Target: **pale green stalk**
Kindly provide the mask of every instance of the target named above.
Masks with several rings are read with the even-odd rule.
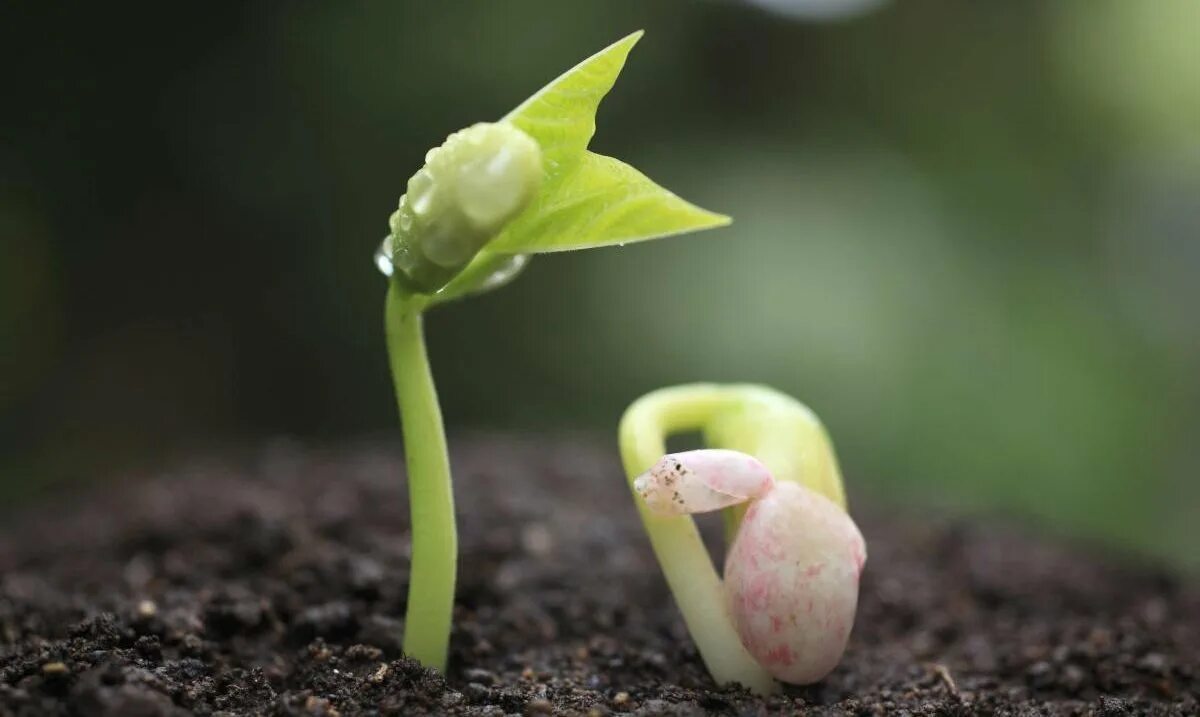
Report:
[[[702,541],[694,521],[690,516],[660,516],[652,514],[633,491],[638,510],[669,587],[708,671],[718,684],[739,683],[755,692],[764,694],[776,691],[779,687],[743,647],[726,610],[720,578]],[[734,398],[717,386],[697,385],[658,391],[639,399],[625,413],[619,428],[620,449],[631,491],[636,477],[647,470],[666,452],[665,441],[668,434],[703,429],[715,413],[733,405]]]
[[[385,319],[390,365],[402,424],[409,488],[412,540],[410,577],[403,646],[404,653],[425,666],[444,671],[447,658],[456,576],[457,540],[450,468],[441,412],[427,357],[422,325],[422,314],[426,300],[406,293],[394,278],[390,283],[386,301]]]

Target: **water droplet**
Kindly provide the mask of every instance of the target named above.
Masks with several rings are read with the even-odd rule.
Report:
[[[432,174],[425,168],[413,175],[408,184],[407,196],[413,212],[418,215],[423,215],[430,211],[434,202],[435,184]]]
[[[393,250],[392,245],[392,237],[390,235],[384,238],[374,255],[374,259],[377,269],[386,277],[391,277],[394,271],[392,259]]]
[[[529,260],[529,256],[521,254],[512,256],[494,270],[479,286],[475,293],[487,291],[503,285],[510,281],[523,270]]]

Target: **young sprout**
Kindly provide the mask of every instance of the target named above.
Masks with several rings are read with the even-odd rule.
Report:
[[[634,242],[724,225],[730,220],[684,201],[619,160],[587,151],[599,104],[614,83],[641,32],[626,37],[566,72],[495,123],[479,123],[453,134],[426,155],[424,166],[413,174],[389,222],[390,230],[375,257],[378,268],[390,278],[385,310],[387,344],[406,450],[412,529],[412,557],[403,649],[426,666],[444,670],[451,624],[456,568],[456,526],[444,429],[424,343],[423,312],[438,304],[498,287],[512,279],[526,265],[529,255]]]
[[[864,539],[845,510],[840,474],[826,433],[812,412],[789,397],[763,387],[698,384],[655,391],[631,405],[619,428],[622,456],[648,534],[673,594],[709,671],[719,683],[740,682],[756,692],[768,693],[777,688],[772,678],[796,684],[813,683],[828,674],[841,658],[853,623],[860,575],[866,558]],[[727,547],[723,581],[717,576],[690,514],[725,510]],[[667,434],[700,429],[708,443],[727,447],[662,455]]]

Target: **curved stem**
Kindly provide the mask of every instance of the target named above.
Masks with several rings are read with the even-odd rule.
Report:
[[[412,552],[403,651],[425,666],[444,671],[447,658],[456,576],[457,540],[450,469],[442,417],[428,361],[422,326],[423,299],[408,294],[393,280],[389,285],[385,314],[387,343],[391,370],[402,424],[409,490],[412,538]]]
[[[762,695],[778,690],[777,684],[744,648],[727,613],[720,579],[704,546],[694,521],[690,516],[659,516],[652,514],[635,493],[635,502],[666,580],[707,669],[718,684],[739,683]],[[635,478],[645,471],[665,453],[665,437],[671,433],[703,428],[717,411],[732,405],[728,393],[716,385],[695,385],[657,391],[638,400],[626,411],[619,428],[620,448],[631,491]]]
[[[840,474],[829,438],[816,416],[801,403],[770,388],[751,385],[692,384],[658,390],[639,399],[627,409],[619,428],[620,448],[631,491],[634,480],[666,453],[665,438],[672,433],[701,430],[709,446],[736,450],[753,455],[765,464],[777,481],[795,481],[823,494],[844,508],[845,503]],[[657,516],[634,494],[635,502],[666,580],[708,670],[719,684],[738,682],[758,693],[771,693],[779,687],[745,650],[728,615],[720,579],[691,516]],[[732,541],[745,510],[745,505],[723,510],[726,541]]]

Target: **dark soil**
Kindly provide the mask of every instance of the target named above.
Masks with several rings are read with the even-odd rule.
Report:
[[[825,682],[763,701],[737,689],[717,689],[710,683],[671,602],[638,524],[613,452],[587,443],[478,440],[459,441],[456,462],[462,557],[455,633],[448,676],[425,671],[399,653],[406,591],[407,514],[398,453],[378,448],[317,453],[282,443],[237,466],[212,463],[90,494],[73,506],[44,505],[7,522],[0,534],[0,711],[2,715],[337,714],[872,714],[1197,714],[1200,679],[1200,590],[1162,572],[991,525],[856,510],[870,553],[855,631],[843,663]]]

